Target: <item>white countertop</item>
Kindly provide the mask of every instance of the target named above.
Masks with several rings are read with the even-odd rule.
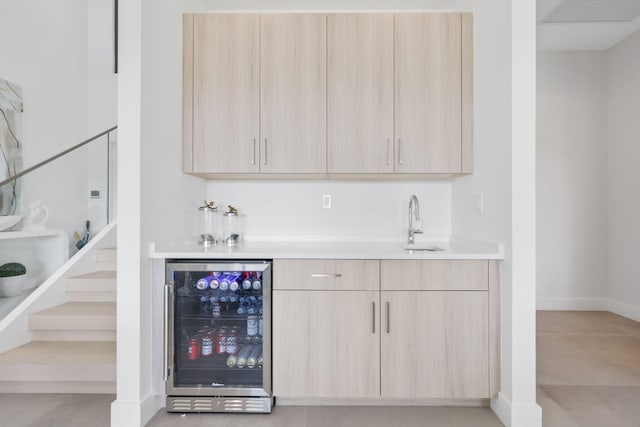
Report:
[[[439,251],[410,251],[402,249],[405,245],[399,242],[348,241],[246,241],[232,247],[218,245],[206,248],[194,241],[151,243],[149,257],[158,259],[169,258],[214,259],[504,259],[504,245],[495,243],[469,240],[457,238],[446,241],[420,242],[417,247],[435,246],[445,250]]]

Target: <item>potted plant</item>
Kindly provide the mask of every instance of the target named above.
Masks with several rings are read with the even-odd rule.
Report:
[[[7,263],[0,266],[0,295],[4,297],[10,297],[19,295],[24,289],[26,270],[24,264],[12,262],[13,263]]]

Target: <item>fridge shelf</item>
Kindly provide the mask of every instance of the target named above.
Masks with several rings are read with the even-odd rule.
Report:
[[[247,315],[222,315],[219,317],[215,317],[207,316],[209,317],[194,315],[182,315],[181,318],[182,320],[201,321],[212,321],[216,322],[231,321],[237,322],[242,321],[246,323],[247,319]]]

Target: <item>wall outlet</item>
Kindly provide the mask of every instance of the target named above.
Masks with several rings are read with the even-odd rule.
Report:
[[[322,207],[326,209],[330,209],[332,204],[331,197],[331,195],[327,194],[326,194],[322,196]]]
[[[482,214],[484,210],[484,196],[482,192],[476,195],[475,194],[474,212]]]

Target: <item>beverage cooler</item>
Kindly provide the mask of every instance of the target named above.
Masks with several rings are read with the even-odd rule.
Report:
[[[168,412],[270,412],[272,407],[271,370],[271,261],[191,261],[169,260],[166,264],[165,307],[165,357],[164,376],[166,388]]]

